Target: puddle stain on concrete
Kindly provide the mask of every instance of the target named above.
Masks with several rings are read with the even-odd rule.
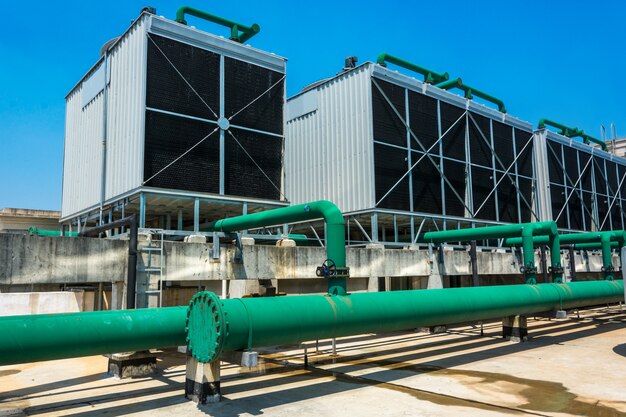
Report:
[[[525,402],[512,408],[505,405],[489,404],[421,390],[390,383],[381,382],[363,377],[352,376],[341,373],[309,366],[309,370],[331,374],[341,381],[345,379],[355,382],[373,385],[410,394],[419,399],[430,401],[442,405],[454,405],[492,410],[496,408],[501,411],[516,413],[527,411],[544,412],[554,412],[593,417],[626,417],[626,413],[602,403],[600,400],[590,401],[585,401],[571,392],[561,383],[522,378],[506,374],[444,368],[436,366],[406,362],[396,362],[392,360],[370,359],[365,356],[357,358],[353,356],[349,360],[345,360],[339,356],[331,358],[328,354],[317,358],[309,358],[309,365],[322,365],[332,363],[340,363],[346,365],[369,366],[398,371],[410,371],[420,374],[427,373],[437,376],[445,376],[454,378],[467,386],[479,384],[499,384],[503,387],[509,387],[510,393],[524,398]],[[626,402],[610,402],[614,404],[623,404],[626,408]]]
[[[3,377],[13,375],[18,373],[22,371],[18,369],[8,369],[6,370],[1,370],[0,373],[0,377]]]

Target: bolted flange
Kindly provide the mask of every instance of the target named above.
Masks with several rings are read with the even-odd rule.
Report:
[[[186,332],[187,334],[187,347],[188,353],[198,361],[202,363],[208,363],[220,357],[227,333],[225,317],[221,301],[217,295],[211,292],[199,292],[191,299],[187,312]]]

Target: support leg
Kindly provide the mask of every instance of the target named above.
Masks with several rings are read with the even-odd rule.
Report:
[[[526,316],[518,315],[514,316],[509,316],[502,319],[502,336],[508,340],[515,343],[523,342],[528,340],[527,320]]]
[[[201,363],[191,356],[187,355],[185,390],[185,397],[197,403],[203,404],[219,402],[221,398],[220,381],[220,360],[207,363]]]

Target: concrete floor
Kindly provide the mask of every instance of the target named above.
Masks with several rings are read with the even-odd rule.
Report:
[[[329,341],[320,342],[318,354],[313,343],[308,343],[309,368],[303,367],[303,350],[265,350],[263,364],[253,370],[223,363],[222,402],[199,407],[183,398],[184,355],[174,352],[165,352],[159,362],[160,373],[154,377],[123,380],[112,378],[103,373],[107,362],[102,356],[0,367],[0,415],[75,416],[191,416],[196,415],[229,416],[325,416],[329,415],[374,416],[450,416],[545,415],[626,416],[626,312],[617,306],[581,312],[579,319],[574,313],[566,322],[538,318],[529,320],[530,342],[515,344],[500,339],[500,323],[485,324],[483,337],[479,328],[467,326],[453,328],[448,333],[435,335],[411,332],[382,335],[363,335],[338,340],[336,357],[331,354]]]

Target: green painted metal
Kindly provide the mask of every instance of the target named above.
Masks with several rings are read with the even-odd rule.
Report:
[[[176,22],[186,25],[185,15],[190,15],[227,27],[231,29],[231,34],[230,39],[241,43],[245,42],[260,32],[260,26],[256,23],[249,26],[238,23],[212,14],[189,6],[182,6],[176,10]]]
[[[618,302],[624,299],[623,281],[588,281],[562,284],[519,285],[383,292],[379,293],[359,293],[344,297],[312,296],[234,299],[222,300],[220,306],[227,321],[204,320],[197,322],[191,320],[196,314],[190,315],[190,341],[198,341],[193,345],[204,350],[198,356],[210,361],[220,357],[206,353],[213,350],[230,351],[265,346],[297,343],[306,341],[368,333],[379,333],[405,330],[423,326],[431,326],[483,320],[521,314],[530,314],[593,305]],[[207,333],[215,333],[217,328],[223,329],[228,322],[228,333],[223,337],[220,348],[201,347]],[[203,303],[193,303],[191,309],[199,308]],[[194,297],[204,297],[202,292]]]
[[[456,288],[368,293],[334,297],[320,295],[219,300],[213,293],[197,293],[187,307],[75,313],[69,314],[0,317],[0,365],[12,364],[181,345],[188,341],[193,355],[205,362],[217,359],[221,352],[250,348],[369,333],[400,331],[418,327],[457,323],[618,302],[624,299],[623,280],[577,282],[566,284],[551,284]]]
[[[598,242],[599,243],[582,243],[576,244],[574,245],[574,249],[583,250],[597,250],[601,249],[602,245]],[[612,249],[620,248],[620,246],[618,242],[611,241],[610,245]]]
[[[603,266],[602,269],[605,275],[605,279],[610,280],[614,280],[614,268],[612,262],[612,243],[616,243],[617,247],[621,248],[626,245],[626,231],[622,230],[618,231],[592,232],[580,233],[575,233],[560,235],[560,244],[597,244],[602,251]],[[537,236],[533,238],[533,246],[548,244],[549,242],[546,236]],[[523,242],[518,238],[509,238],[504,241],[507,246],[520,246]]]
[[[185,321],[187,314],[187,307],[173,307],[130,310],[106,311],[60,314],[32,315],[0,317],[0,365],[48,360],[120,352],[143,350],[151,348],[185,345]]]
[[[460,78],[455,78],[434,85],[437,87],[445,90],[449,90],[455,88],[461,88],[463,84],[462,79]]]
[[[507,113],[505,105],[503,101],[493,96],[478,89],[464,84],[460,78],[457,78],[448,82],[443,82],[436,85],[438,87],[447,90],[455,89],[460,89],[465,93],[464,97],[468,99],[473,99],[474,96],[481,98],[498,106],[498,110],[503,113]]]
[[[535,265],[534,256],[533,236],[544,236],[552,247],[560,248],[560,242],[556,223],[552,221],[547,222],[543,222],[503,225],[478,228],[469,228],[445,231],[427,232],[418,238],[419,241],[426,243],[465,242],[474,240],[497,239],[514,237],[518,237],[522,243],[523,251],[524,265],[522,271],[525,275],[527,284],[535,284],[537,269]],[[560,258],[560,250],[550,252],[555,252],[551,258],[553,279],[554,282],[561,282],[563,271]]]
[[[29,235],[56,237],[61,236],[61,231],[57,230],[51,230],[39,229],[35,226],[31,226],[28,230]],[[66,231],[62,236],[69,237],[75,237],[79,234],[76,232],[72,232]]]
[[[587,134],[582,130],[576,127],[570,127],[560,123],[553,121],[549,119],[541,118],[538,123],[538,129],[545,129],[547,125],[561,130],[558,133],[569,138],[580,137],[582,138],[585,144],[589,144],[589,142],[593,142],[601,146],[603,150],[608,152],[608,148],[606,144],[602,141]]]
[[[418,73],[424,76],[424,83],[434,84],[443,82],[449,79],[449,74],[446,72],[442,73],[438,73],[393,55],[386,53],[380,53],[377,58],[377,63],[382,66],[386,66],[387,62]]]
[[[210,224],[204,231],[232,232],[250,229],[324,218],[326,226],[326,239],[327,259],[332,260],[336,266],[337,276],[328,278],[328,295],[346,295],[346,282],[347,274],[345,240],[345,223],[341,211],[331,202],[323,200],[308,203],[219,220]]]

